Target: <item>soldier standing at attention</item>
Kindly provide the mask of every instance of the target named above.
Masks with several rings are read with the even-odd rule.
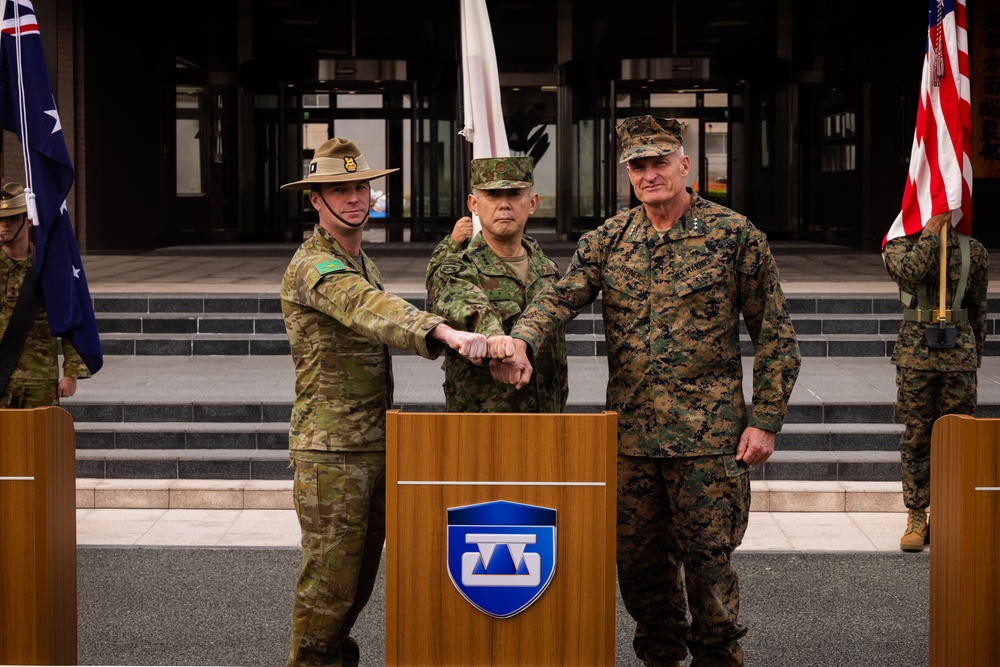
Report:
[[[545,287],[556,282],[560,276],[557,264],[545,255],[537,242],[523,233],[528,219],[538,206],[539,196],[533,190],[533,159],[529,156],[474,159],[471,164],[472,193],[468,195],[468,207],[480,218],[482,229],[464,248],[455,236],[464,236],[460,226],[464,219],[458,221],[452,236],[446,237],[436,248],[426,272],[428,310],[444,317],[456,328],[490,336],[507,334],[526,305]],[[452,412],[563,412],[569,393],[564,329],[560,328],[550,343],[534,360],[534,371],[530,383],[521,388],[493,381],[487,366],[471,364],[459,355],[449,351],[444,362],[446,410]]]
[[[899,546],[902,551],[921,552],[930,537],[927,509],[930,505],[930,458],[932,427],[937,419],[948,414],[974,415],[978,399],[977,370],[981,363],[985,343],[989,260],[988,253],[980,242],[958,233],[950,226],[951,212],[931,217],[921,232],[888,240],[883,250],[886,267],[900,291],[905,313],[890,360],[896,366],[897,418],[905,426],[900,445],[903,496],[909,518]],[[941,249],[940,233],[945,224],[949,225],[947,247],[946,305],[950,313],[948,325],[955,337],[942,345],[938,343],[939,321],[934,315],[940,303]]]
[[[59,341],[50,334],[46,310],[39,303],[28,314],[32,319],[25,338],[16,341],[6,338],[14,313],[15,306],[24,291],[24,281],[34,261],[34,245],[29,238],[28,207],[23,187],[20,183],[10,182],[0,189],[0,264],[3,280],[3,290],[0,294],[0,336],[5,336],[3,346],[12,345],[9,351],[15,356],[20,349],[20,354],[5,386],[0,387],[0,408],[22,409],[59,405],[59,398],[74,396],[78,379],[91,377],[91,373],[76,350],[67,339],[62,339],[63,353],[63,377],[59,378]]]
[[[420,311],[400,297],[384,291],[378,267],[361,250],[362,233],[369,216],[370,181],[397,169],[371,169],[353,141],[334,137],[317,148],[306,179],[284,185],[282,189],[309,190],[309,200],[320,216],[313,234],[295,253],[284,275],[279,295],[295,368],[296,383],[288,446],[294,474],[293,497],[302,532],[303,561],[294,596],[289,666],[358,666],[361,649],[349,633],[375,585],[385,538],[385,411],[391,408],[393,395],[390,348],[405,349],[429,359],[436,358],[446,346],[477,362],[486,356],[487,342],[482,335],[454,330],[440,316]]]
[[[744,536],[750,508],[749,466],[763,464],[773,454],[775,433],[781,428],[800,363],[800,353],[766,237],[742,215],[702,198],[684,185],[691,162],[682,149],[682,125],[676,120],[642,116],[627,118],[617,127],[631,184],[641,205],[611,218],[582,237],[565,276],[526,309],[512,329],[514,354],[494,369],[496,378],[522,386],[531,376],[528,349],[537,357],[556,328],[602,293],[609,368],[608,408],[619,413],[617,548],[618,579],[625,606],[636,622],[633,649],[645,665],[678,667],[690,650],[692,667],[744,664],[740,639],[748,629],[739,622],[739,586],[730,557]],[[743,370],[740,348],[740,314],[754,345],[752,410],[748,416],[742,384]]]

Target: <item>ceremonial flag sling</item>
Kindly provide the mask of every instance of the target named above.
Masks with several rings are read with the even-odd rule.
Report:
[[[474,158],[505,157],[510,155],[501,103],[499,77],[489,17],[485,0],[461,0],[462,48],[464,127],[459,133],[472,144]],[[480,230],[480,224],[477,216],[473,214],[473,236]]]
[[[39,299],[45,308],[52,336],[67,338],[80,354],[91,373],[95,373],[103,366],[103,355],[90,294],[66,203],[74,178],[74,171],[66,145],[48,76],[38,24],[30,0],[2,0],[3,18],[0,36],[0,126],[17,135],[26,154],[24,183],[33,225]]]

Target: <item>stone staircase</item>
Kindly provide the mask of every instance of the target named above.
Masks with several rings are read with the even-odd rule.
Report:
[[[262,403],[185,401],[182,396],[175,402],[105,402],[83,398],[64,405],[74,418],[77,434],[78,505],[87,507],[114,502],[126,506],[189,506],[211,489],[225,488],[224,506],[254,506],[277,502],[290,506],[290,470],[288,466],[287,431],[292,401]],[[769,462],[752,470],[755,509],[803,509],[801,498],[791,507],[787,500],[806,487],[813,492],[806,508],[826,511],[849,510],[852,503],[886,511],[900,510],[898,441],[901,431],[891,399],[877,403],[848,400],[791,406],[785,428],[778,434],[775,454]],[[99,296],[93,300],[106,356],[244,357],[250,360],[289,355],[277,295],[195,295]],[[804,358],[871,358],[884,366],[891,351],[901,317],[898,301],[888,296],[792,296],[787,298]],[[606,354],[599,302],[572,322],[567,332],[571,358],[601,358]],[[990,317],[986,356],[1000,356],[995,317]],[[603,410],[603,385],[592,402],[572,405],[574,413]],[[1000,416],[1000,405],[981,405],[978,417]],[[751,355],[751,343],[744,330],[744,355]],[[418,307],[425,306],[422,295],[407,298]],[[440,410],[444,406],[433,402],[417,409]]]

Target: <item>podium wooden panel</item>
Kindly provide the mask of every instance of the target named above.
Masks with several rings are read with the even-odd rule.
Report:
[[[391,410],[387,416],[386,665],[413,665],[615,665],[617,413],[596,414],[538,414],[406,413]],[[511,617],[497,618],[481,611],[466,600],[449,578],[447,562],[447,509],[495,501],[507,501],[556,509],[556,569],[550,584],[532,605]]]
[[[28,410],[0,410],[0,665],[77,665],[76,511],[75,492],[75,435],[71,416],[63,408],[48,407]]]
[[[1000,419],[975,419],[969,416],[949,415],[936,420],[932,433],[931,456],[931,486],[932,494],[930,570],[930,666],[995,667],[1000,664],[1000,484]]]

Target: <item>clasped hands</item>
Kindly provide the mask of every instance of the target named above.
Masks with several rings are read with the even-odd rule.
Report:
[[[497,381],[514,385],[519,389],[526,385],[530,379],[533,371],[527,355],[527,345],[524,341],[505,335],[496,335],[488,337],[476,333],[457,330],[445,324],[440,324],[431,331],[431,337],[439,340],[478,366],[488,357],[492,377]]]

